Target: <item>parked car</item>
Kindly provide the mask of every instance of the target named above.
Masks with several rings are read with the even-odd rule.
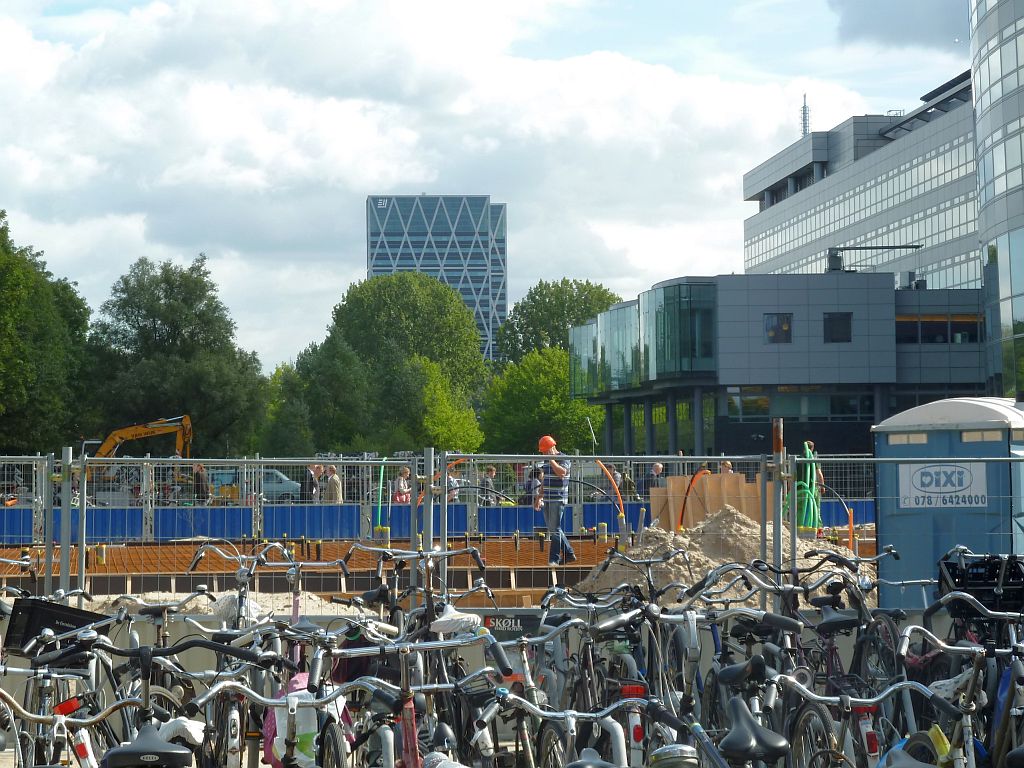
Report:
[[[289,478],[277,469],[262,468],[262,493],[267,503],[276,504],[296,502],[300,497],[300,484]],[[208,472],[211,493],[214,497],[239,499],[247,495],[240,492],[239,471],[235,469],[213,469]]]

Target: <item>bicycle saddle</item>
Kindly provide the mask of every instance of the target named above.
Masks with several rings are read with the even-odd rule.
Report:
[[[766,678],[766,671],[767,667],[763,655],[755,654],[745,661],[727,666],[721,669],[718,674],[719,681],[725,685],[737,685],[746,681],[763,682]]]
[[[727,703],[727,713],[730,724],[730,731],[719,743],[719,751],[731,762],[749,762],[757,760],[772,762],[786,755],[790,749],[788,739],[759,724],[756,720],[742,697],[734,696]]]
[[[146,724],[140,728],[138,736],[130,743],[108,750],[101,760],[101,768],[136,768],[141,765],[158,765],[162,768],[188,768],[192,765],[193,751],[187,747],[166,741],[159,736],[156,727],[152,724]]]
[[[860,618],[855,612],[839,611],[824,605],[821,609],[822,621],[815,626],[815,630],[820,634],[834,634],[855,629],[860,625]]]
[[[897,608],[872,608],[870,611],[871,616],[875,617],[879,615],[887,615],[895,621],[898,622],[907,618],[907,614],[903,609]]]
[[[137,612],[139,616],[160,617],[165,613],[169,615],[177,614],[178,610],[177,605],[157,604],[139,607]]]
[[[1008,752],[1006,755],[1004,764],[1006,768],[1024,768],[1024,745]]]
[[[564,768],[619,768],[614,764],[602,759],[596,750],[588,747],[581,750],[578,759],[567,764]]]
[[[935,768],[931,764],[916,760],[907,752],[901,749],[891,749],[879,764],[879,768]],[[1021,768],[1018,766],[1013,766],[1009,761],[1009,756],[1012,752],[1007,755],[1006,768]],[[1020,750],[1024,753],[1024,747]]]

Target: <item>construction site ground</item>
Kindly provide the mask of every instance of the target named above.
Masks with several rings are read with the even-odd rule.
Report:
[[[639,574],[616,565],[598,580],[587,579],[613,546],[636,556],[654,556],[668,549],[683,548],[690,552],[690,563],[677,562],[659,568],[657,581],[700,579],[703,572],[721,562],[759,558],[762,549],[760,524],[727,506],[688,531],[670,533],[655,526],[623,538],[590,536],[572,539],[578,560],[569,566],[548,567],[548,545],[542,536],[511,538],[462,537],[448,540],[448,548],[478,547],[488,567],[482,575],[469,555],[449,561],[448,584],[453,591],[467,590],[477,578],[485,577],[500,607],[531,607],[551,584],[574,585],[586,579],[588,587],[595,588],[638,578]],[[187,594],[203,583],[215,594],[234,591],[237,564],[211,556],[204,558],[193,573],[186,572],[202,539],[159,543],[128,542],[87,547],[86,588],[101,602],[100,596]],[[350,576],[345,579],[338,568],[310,568],[303,570],[303,589],[313,600],[329,601],[331,596],[355,594],[378,586],[377,561],[371,553],[355,552],[349,561]],[[33,574],[20,573],[16,566],[2,566],[0,583],[21,586],[37,594],[43,591],[42,575],[45,570],[45,548],[40,545],[26,548],[34,565]],[[251,591],[268,602],[287,602],[290,589],[283,565],[258,569]],[[286,542],[299,561],[333,561],[348,554],[351,541],[312,542],[299,539]],[[823,543],[813,532],[802,532],[801,552],[824,545],[841,546],[847,542],[845,531]],[[78,548],[69,551],[70,586],[78,586]],[[873,532],[856,543],[858,554],[874,554]],[[53,586],[60,585],[61,553],[58,547],[53,553]],[[1,557],[18,558],[24,553],[21,548],[0,549]],[[484,595],[473,595],[464,605],[490,605]],[[233,542],[241,551],[252,551],[253,541]],[[789,556],[789,531],[783,527],[784,552]],[[409,548],[409,541],[393,541],[395,547]],[[316,613],[316,606],[306,606],[303,612]],[[384,546],[384,541],[369,541],[372,546]],[[766,553],[771,556],[771,531]]]

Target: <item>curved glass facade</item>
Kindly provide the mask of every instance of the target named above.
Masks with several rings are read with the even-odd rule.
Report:
[[[1024,3],[1013,0],[974,0],[971,11],[972,37],[972,81],[974,89],[977,147],[978,203],[978,233],[986,260],[986,282],[987,358],[989,389],[995,394],[1024,399],[1024,123],[1020,95],[1024,80]]]
[[[715,305],[715,287],[710,284],[678,283],[654,288],[639,295],[639,338],[641,361],[641,374],[645,382],[653,382],[663,378],[698,371],[715,371],[714,339]]]
[[[639,321],[637,310],[637,301],[631,301],[614,307],[598,316],[597,321],[598,387],[600,391],[629,389],[638,386],[640,382]]]

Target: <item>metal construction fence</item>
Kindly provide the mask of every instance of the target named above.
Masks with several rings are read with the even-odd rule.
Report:
[[[287,459],[73,458],[68,448],[62,456],[0,456],[0,545],[11,558],[27,552],[50,587],[89,586],[94,593],[186,591],[199,581],[230,582],[231,566],[206,561],[195,575],[185,572],[200,541],[223,539],[241,548],[270,540],[285,543],[299,559],[321,561],[342,557],[353,540],[372,540],[381,544],[478,546],[498,568],[487,574],[492,587],[523,592],[550,584],[545,522],[530,498],[531,474],[545,459],[537,455],[465,455],[432,451],[392,458],[335,456]],[[779,467],[771,456],[655,457],[571,456],[569,500],[561,521],[581,558],[571,582],[584,577],[608,548],[652,541],[651,526],[686,537],[678,542],[702,553],[701,564],[750,556],[784,562],[797,538],[820,539],[867,554],[892,543],[905,555],[890,577],[919,578],[934,575],[936,557],[958,543],[975,542],[991,551],[1020,552],[1024,545],[1024,458],[884,459],[861,456],[790,457]],[[368,572],[344,581],[337,573],[311,572],[305,589],[323,594],[369,588],[374,580]],[[267,574],[269,591],[286,591],[283,573]],[[457,575],[467,588],[474,578],[467,565]],[[0,581],[23,578],[12,571]],[[732,508],[727,520],[719,512]]]

